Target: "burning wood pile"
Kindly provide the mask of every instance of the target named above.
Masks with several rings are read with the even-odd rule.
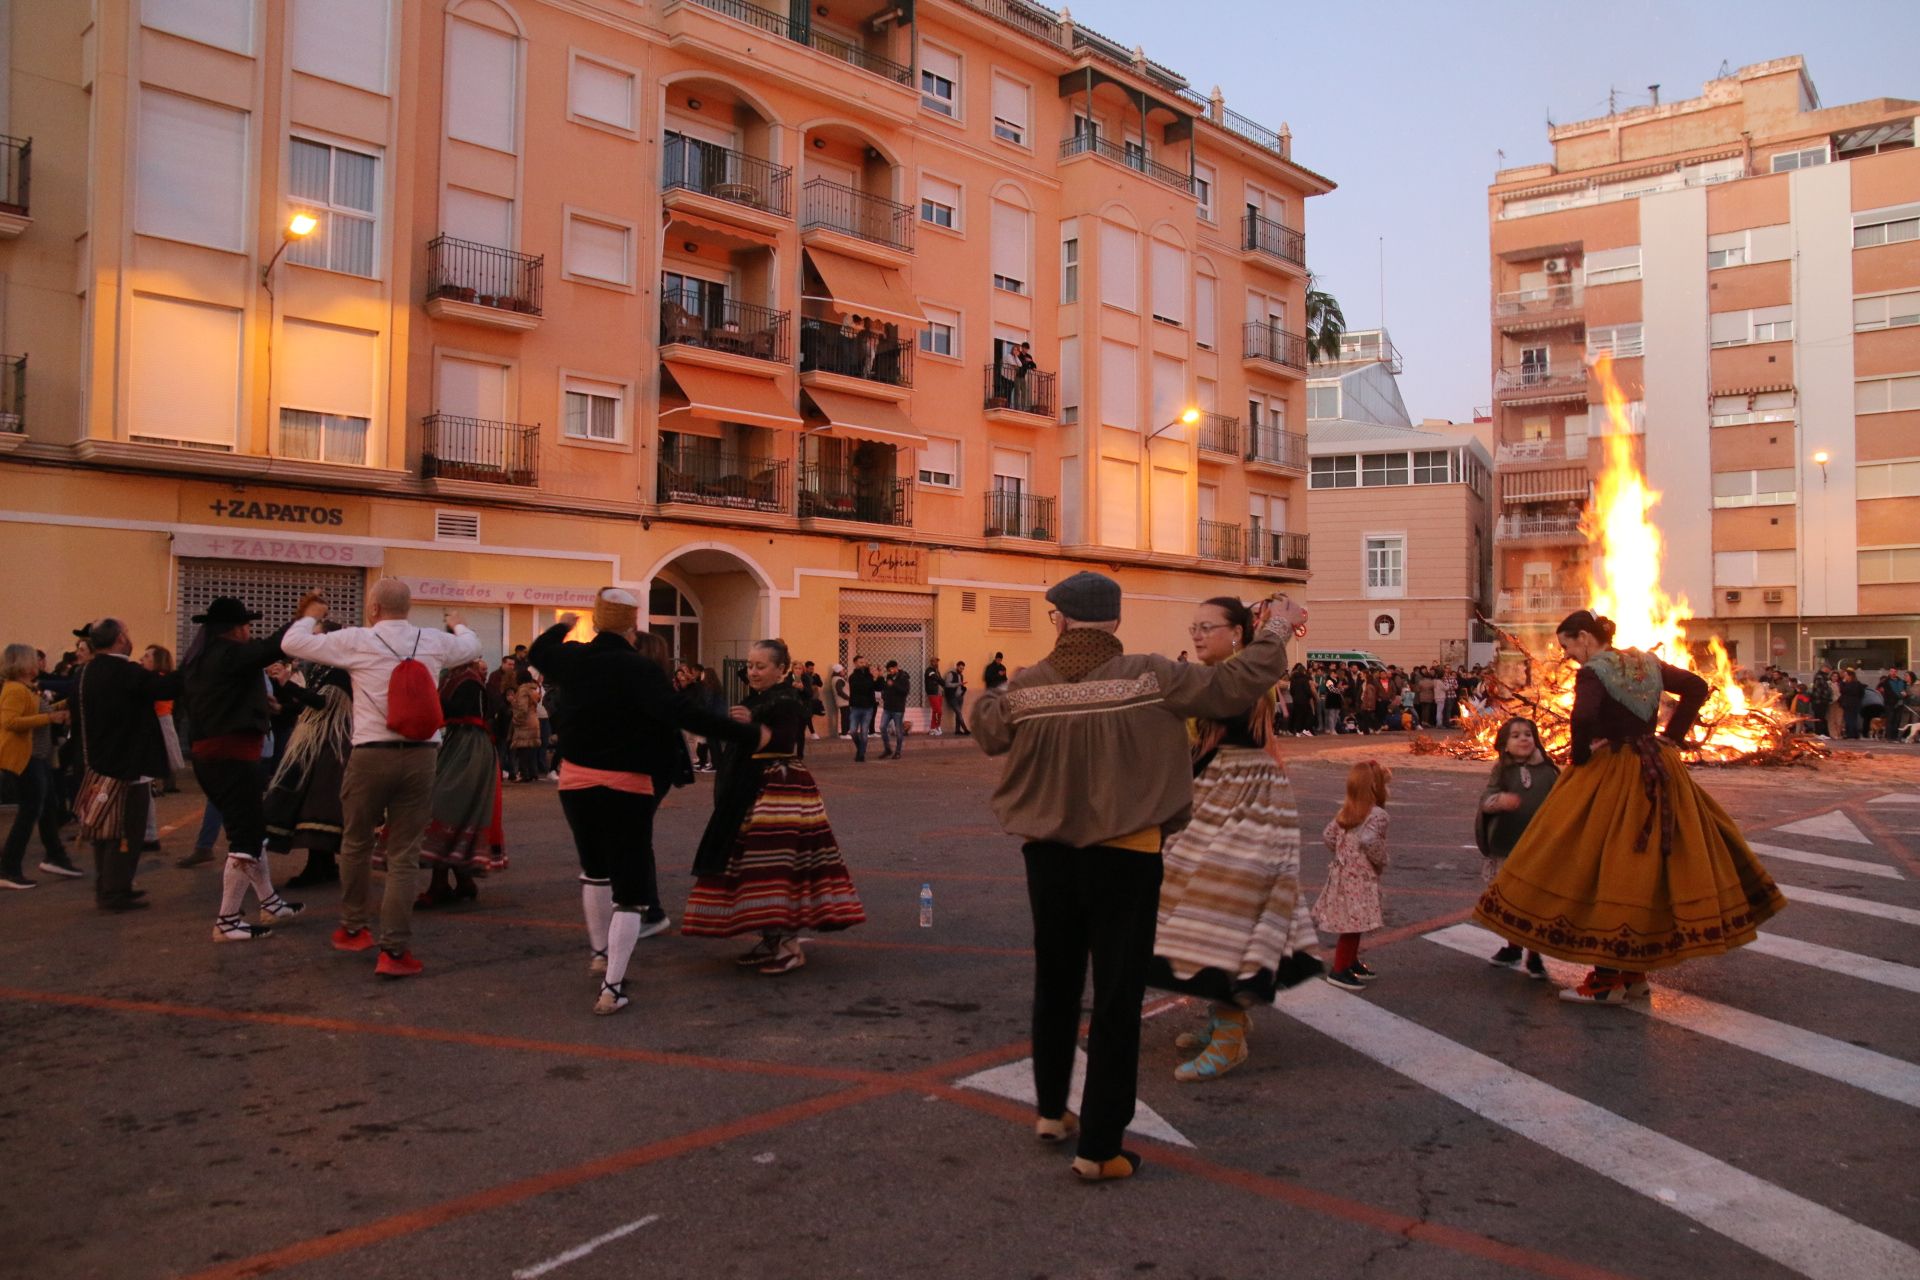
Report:
[[[1709,640],[1703,660],[1696,662],[1683,625],[1693,614],[1685,598],[1670,598],[1660,586],[1661,537],[1649,514],[1661,496],[1648,488],[1634,453],[1635,436],[1624,393],[1613,376],[1610,359],[1602,356],[1594,368],[1605,400],[1604,464],[1582,526],[1591,548],[1586,595],[1592,612],[1612,618],[1618,628],[1615,644],[1643,650],[1704,677],[1712,691],[1692,735],[1687,758],[1702,763],[1750,763],[1768,766],[1811,764],[1831,754],[1819,738],[1792,733],[1793,717],[1771,688],[1757,685],[1752,694],[1737,676],[1727,651],[1717,638]],[[1543,748],[1559,762],[1569,758],[1576,664],[1563,658],[1539,658],[1511,633],[1500,630],[1501,639],[1520,661],[1517,681],[1490,677],[1486,715],[1463,709],[1461,738],[1443,743],[1422,735],[1411,746],[1415,754],[1444,754],[1464,759],[1492,759],[1499,726],[1515,715],[1535,721]]]

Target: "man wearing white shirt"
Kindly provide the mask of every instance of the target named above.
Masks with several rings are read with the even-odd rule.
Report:
[[[343,917],[331,940],[337,950],[356,952],[373,948],[377,940],[368,926],[371,859],[377,829],[386,826],[386,880],[379,920],[377,974],[388,977],[410,976],[422,971],[409,946],[420,846],[428,820],[440,732],[423,741],[410,740],[388,727],[388,690],[395,669],[402,661],[418,660],[436,682],[443,667],[477,661],[482,655],[478,639],[458,615],[448,614],[448,631],[422,629],[410,623],[411,591],[405,583],[389,577],[374,584],[368,599],[368,625],[320,635],[317,629],[328,608],[316,595],[308,598],[281,642],[286,654],[348,671],[353,696],[353,748],[342,785],[343,832],[340,854]]]

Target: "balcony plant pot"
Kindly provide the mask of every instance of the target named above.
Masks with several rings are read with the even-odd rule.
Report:
[[[1029,535],[1032,539],[1039,540],[1051,540],[1050,531],[1043,526],[1037,526],[1031,530]]]
[[[1001,527],[995,526],[990,526],[985,531],[985,537],[998,537],[1005,536],[1005,532]]]
[[[476,299],[477,304],[483,306],[491,308],[498,308],[500,305],[500,299],[495,295],[479,295]]]

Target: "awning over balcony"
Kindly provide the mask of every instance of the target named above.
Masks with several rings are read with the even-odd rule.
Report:
[[[743,251],[774,247],[777,242],[776,237],[751,227],[731,225],[680,210],[670,210],[669,230],[677,235],[724,250]]]
[[[906,447],[920,447],[927,443],[926,437],[918,431],[897,403],[809,386],[804,392],[831,426],[832,435]]]
[[[782,430],[798,430],[803,423],[774,380],[740,372],[674,362],[668,368],[687,398],[687,405],[663,410],[660,416],[664,420],[675,414],[674,421],[662,423],[664,429],[701,434],[697,427],[691,427],[690,419],[707,419]]]
[[[900,271],[847,257],[811,246],[804,251],[825,288],[825,295],[809,293],[802,296],[805,301],[825,302],[843,316],[860,315],[913,326],[925,326],[927,322],[908,288]]]

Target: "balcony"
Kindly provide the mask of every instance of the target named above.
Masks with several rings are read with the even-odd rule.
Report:
[[[786,514],[792,512],[789,465],[785,460],[748,457],[715,450],[679,448],[670,450],[658,463],[656,501],[662,504],[684,504],[735,511]]]
[[[985,536],[989,538],[1012,538],[1046,541],[1056,541],[1057,529],[1054,519],[1054,499],[1010,491],[996,490],[985,494]]]
[[[1494,310],[1496,326],[1503,331],[1542,331],[1554,328],[1584,324],[1583,304],[1584,294],[1582,287],[1566,284],[1505,292],[1497,296]]]
[[[901,86],[909,86],[912,82],[911,68],[869,51],[863,47],[814,29],[809,25],[791,30],[789,34],[795,41],[856,68],[881,77]],[[701,0],[703,4],[713,0]]]
[[[1000,366],[990,365],[984,369],[984,407],[990,419],[1018,423],[1031,418],[1043,418],[1052,422],[1056,416],[1056,374],[1035,369],[1028,370],[1022,377],[1008,378]]]
[[[854,329],[821,319],[802,317],[800,324],[800,373],[825,373],[893,387],[910,388],[912,383],[914,342],[906,338],[890,338],[873,329]]]
[[[437,413],[423,419],[421,470],[422,478],[534,487],[537,483],[538,427]]]
[[[26,422],[27,372],[27,356],[0,355],[0,436],[16,436],[24,434]]]
[[[1578,514],[1564,515],[1503,516],[1496,521],[1494,537],[1497,542],[1528,542],[1546,545],[1586,541],[1581,529],[1582,519]]]
[[[1288,432],[1271,426],[1254,426],[1249,430],[1246,457],[1248,464],[1304,473],[1309,468],[1308,437],[1304,434]]]
[[[519,331],[536,328],[542,317],[542,256],[524,254],[442,235],[429,242],[427,310],[433,316]]]
[[[1522,590],[1499,592],[1496,603],[1496,614],[1503,618],[1526,617],[1542,617],[1556,619],[1588,606],[1588,598],[1582,593],[1551,591]]]
[[[869,194],[824,178],[814,178],[803,185],[801,230],[835,232],[871,244],[909,254],[914,251],[917,218],[911,206]]]
[[[1304,373],[1308,363],[1308,352],[1306,338],[1301,334],[1285,330],[1266,322],[1254,321],[1243,325],[1243,361],[1262,361],[1280,366],[1299,373]]]
[[[1190,195],[1193,191],[1193,181],[1190,174],[1156,162],[1134,147],[1120,145],[1094,135],[1082,135],[1063,138],[1058,155],[1062,161],[1081,155],[1096,155]]]
[[[1534,439],[1501,443],[1497,449],[1495,460],[1497,465],[1550,463],[1584,460],[1588,455],[1588,436],[1583,434],[1559,439],[1552,438]]]
[[[834,519],[910,528],[912,521],[912,481],[846,467],[811,464],[801,467],[798,500],[799,515],[806,519]]]
[[[0,238],[15,238],[31,225],[30,204],[30,185],[32,140],[0,134]]]
[[[662,286],[660,346],[682,345],[782,364],[790,362],[789,313],[729,299],[715,300],[691,290],[679,290]]]
[[[700,196],[782,220],[792,217],[791,169],[724,147],[680,135],[668,135],[663,150],[662,189],[669,207],[674,207],[680,193]]]
[[[1505,366],[1497,371],[1494,386],[1496,400],[1524,399],[1544,402],[1558,400],[1585,400],[1587,393],[1587,372],[1583,365],[1571,370],[1558,370],[1536,365]]]
[[[1066,46],[1058,20],[1049,12],[1011,0],[959,0],[967,7],[986,15],[1003,24],[1063,50]]]
[[[1247,550],[1246,562],[1249,566],[1305,571],[1309,568],[1309,542],[1307,534],[1263,529],[1256,521],[1251,530]]]
[[[670,34],[683,39],[692,37],[706,43],[717,42],[746,66],[755,66],[764,73],[770,56],[776,73],[819,83],[819,72],[805,69],[803,61],[784,60],[785,54],[758,48],[751,57],[743,52],[753,45],[736,34],[696,30],[672,18],[691,4],[695,11],[704,10],[737,21],[793,46],[810,48],[831,58],[906,88],[911,82],[911,69],[862,47],[811,27],[811,6],[795,5],[793,17],[741,0],[667,0],[661,15]]]
[[[1243,563],[1241,540],[1242,530],[1239,525],[1200,519],[1197,528],[1197,552],[1201,559],[1236,563]]]
[[[1304,233],[1256,212],[1249,212],[1242,217],[1242,235],[1241,246],[1243,250],[1258,253],[1303,268],[1305,264]]]
[[[1202,412],[1197,433],[1197,447],[1202,454],[1210,454],[1237,459],[1243,458],[1239,418],[1213,412]]]
[[[1498,474],[1502,505],[1545,503],[1585,503],[1591,494],[1592,478],[1584,466],[1560,466],[1540,469],[1502,469]]]
[[[1384,365],[1391,374],[1398,375],[1404,370],[1402,356],[1384,330],[1347,331],[1341,335],[1338,355],[1330,358],[1317,352],[1311,360],[1315,377],[1326,377],[1374,364]]]

